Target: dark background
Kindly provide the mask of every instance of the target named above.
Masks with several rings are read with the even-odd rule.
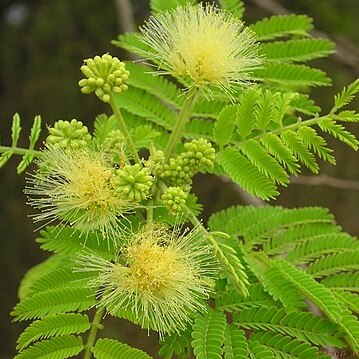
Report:
[[[87,0],[55,0],[9,1],[0,0],[0,124],[2,143],[9,146],[11,120],[16,111],[21,115],[23,132],[20,144],[25,146],[34,115],[41,114],[44,123],[49,125],[60,119],[76,118],[90,125],[96,114],[108,111],[94,96],[81,96],[77,83],[81,76],[79,69],[84,59],[107,52],[124,59],[127,55],[111,45],[110,40],[116,38],[119,33],[141,24],[148,15],[149,6],[146,0],[117,0],[109,1]],[[35,242],[34,224],[26,217],[31,213],[23,193],[24,175],[16,176],[18,158],[14,157],[0,172],[0,351],[0,359],[12,358],[17,337],[23,328],[22,323],[11,324],[9,313],[17,301],[16,294],[20,279],[28,268],[44,259],[47,254],[39,250]],[[334,94],[359,76],[359,0],[300,0],[294,1],[248,0],[245,21],[249,23],[268,15],[287,12],[304,13],[314,18],[317,29],[338,43],[338,54],[328,59],[316,61],[316,65],[327,71],[334,81],[333,87],[313,90],[313,95],[324,110],[330,108]],[[336,151],[337,166],[322,165],[322,175],[354,181],[344,183],[344,188],[326,186],[328,180],[324,176],[322,185],[313,185],[311,178],[306,177],[301,179],[305,184],[294,183],[282,190],[280,197],[271,203],[290,207],[317,205],[330,208],[343,228],[354,235],[359,235],[358,209],[359,205],[359,155],[340,144],[332,143]],[[204,218],[214,211],[224,208],[232,204],[252,202],[232,186],[211,177],[198,177],[194,188],[205,207]],[[118,325],[109,319],[106,331],[101,334],[126,341],[144,349],[156,357],[156,336],[138,331],[136,327],[126,323]],[[130,16],[124,11],[126,3],[131,6]],[[353,125],[353,130],[359,137],[359,128]],[[352,105],[359,110],[359,100]]]

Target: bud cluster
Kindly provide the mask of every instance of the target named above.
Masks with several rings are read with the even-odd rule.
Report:
[[[164,193],[162,194],[161,199],[163,202],[168,211],[173,214],[176,213],[181,212],[182,209],[186,202],[186,200],[188,195],[184,190],[179,187],[168,187]]]
[[[110,93],[119,93],[128,89],[127,85],[125,84],[129,76],[129,71],[125,69],[125,64],[116,57],[113,57],[107,53],[101,56],[98,56],[85,60],[85,64],[81,68],[82,73],[87,77],[79,81],[79,85],[81,88],[82,93],[87,94],[94,92],[103,102],[110,102]]]
[[[184,159],[188,159],[189,164],[194,172],[201,172],[212,168],[215,158],[215,150],[212,146],[210,142],[202,138],[192,141],[184,144],[185,151],[182,155]]]
[[[183,188],[187,191],[192,182],[192,177],[197,173],[210,169],[213,165],[215,158],[215,151],[210,142],[209,142],[203,138],[186,143],[184,146],[184,151],[174,158],[170,158],[168,163],[158,166],[155,170],[156,175],[173,186]]]
[[[61,120],[57,121],[54,125],[54,127],[48,127],[49,135],[46,139],[46,143],[58,149],[78,149],[86,147],[91,140],[91,136],[88,132],[88,128],[80,121],[74,119],[70,121],[72,122]]]
[[[143,168],[138,164],[133,165],[126,165],[120,169],[116,170],[115,186],[117,191],[121,197],[132,202],[139,202],[142,200],[146,199],[149,194],[150,189],[152,185],[152,177],[149,172],[147,168]]]
[[[145,161],[145,165],[151,172],[156,174],[161,172],[163,169],[163,164],[165,160],[165,155],[163,151],[154,149],[154,150],[149,157],[147,161]]]

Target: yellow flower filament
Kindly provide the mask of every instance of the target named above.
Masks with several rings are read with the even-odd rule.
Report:
[[[164,12],[154,15],[142,28],[142,41],[152,49],[145,54],[149,59],[153,59],[161,67],[170,73],[184,77],[189,77],[195,86],[202,88],[210,84],[217,86],[228,92],[233,84],[244,83],[250,79],[249,72],[262,64],[262,59],[258,54],[258,45],[255,41],[255,35],[250,29],[245,27],[240,20],[212,5],[183,6],[171,11]]]
[[[195,245],[194,231],[185,236],[179,236],[176,231],[170,232],[158,225],[149,225],[135,234],[124,247],[117,261],[112,263],[96,255],[81,255],[79,261],[81,271],[99,271],[99,276],[90,281],[90,285],[99,288],[100,304],[105,307],[112,315],[128,316],[133,321],[145,328],[151,328],[162,333],[184,330],[191,319],[191,313],[204,310],[204,302],[212,288],[211,283],[217,272],[213,254],[205,244]]]

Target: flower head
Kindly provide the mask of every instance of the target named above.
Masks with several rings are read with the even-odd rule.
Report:
[[[119,196],[115,188],[113,169],[109,166],[105,157],[100,153],[86,149],[78,150],[64,150],[51,147],[43,152],[39,165],[39,170],[33,175],[27,179],[26,193],[29,197],[29,203],[36,209],[42,210],[34,216],[34,221],[46,221],[47,224],[57,220],[67,222],[73,227],[85,233],[98,230],[107,237],[113,237],[119,224],[119,217],[128,207],[128,203]]]
[[[177,228],[171,232],[160,225],[151,225],[145,227],[133,235],[123,247],[115,263],[110,262],[94,254],[79,255],[77,271],[93,271],[99,274],[89,284],[98,288],[98,294],[101,295],[100,305],[105,306],[110,313],[126,317],[144,327],[153,329],[163,333],[184,330],[194,313],[205,309],[204,302],[212,288],[213,280],[217,272],[217,268],[213,253],[196,231],[180,235]]]
[[[250,29],[245,27],[241,21],[230,14],[212,5],[205,6],[201,5],[194,6],[186,5],[170,11],[161,12],[151,17],[141,29],[142,34],[141,39],[151,50],[145,54],[148,58],[153,60],[166,71],[175,75],[189,78],[192,85],[203,88],[211,84],[219,87],[228,92],[233,84],[244,83],[250,78],[249,72],[261,65],[262,60],[258,53],[258,46],[255,41],[254,33]]]

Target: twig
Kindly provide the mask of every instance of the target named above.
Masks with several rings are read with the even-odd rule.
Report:
[[[90,331],[85,348],[84,359],[90,359],[92,355],[92,351],[91,350],[93,347],[95,343],[98,330],[103,328],[104,327],[100,324],[102,319],[105,308],[103,307],[98,307],[95,314],[92,322]]]
[[[359,181],[348,180],[335,178],[324,175],[317,175],[315,176],[307,176],[291,177],[291,182],[295,184],[300,184],[312,186],[326,186],[343,189],[352,190],[359,190]]]
[[[136,23],[132,3],[128,0],[115,0],[115,5],[117,12],[117,20],[119,31],[119,33],[134,32],[138,29]],[[135,61],[140,59],[140,57],[132,52],[126,51],[126,57],[131,60]]]
[[[122,33],[128,32],[132,32],[136,31],[136,25],[132,5],[129,0],[115,0],[115,4],[117,11],[117,16],[118,26],[121,34]]]
[[[262,206],[266,204],[266,202],[257,197],[251,195],[240,187],[240,186],[235,183],[230,179],[227,177],[223,176],[219,176],[219,177],[222,181],[231,185],[235,193],[242,199],[245,204],[253,205],[254,206]]]

